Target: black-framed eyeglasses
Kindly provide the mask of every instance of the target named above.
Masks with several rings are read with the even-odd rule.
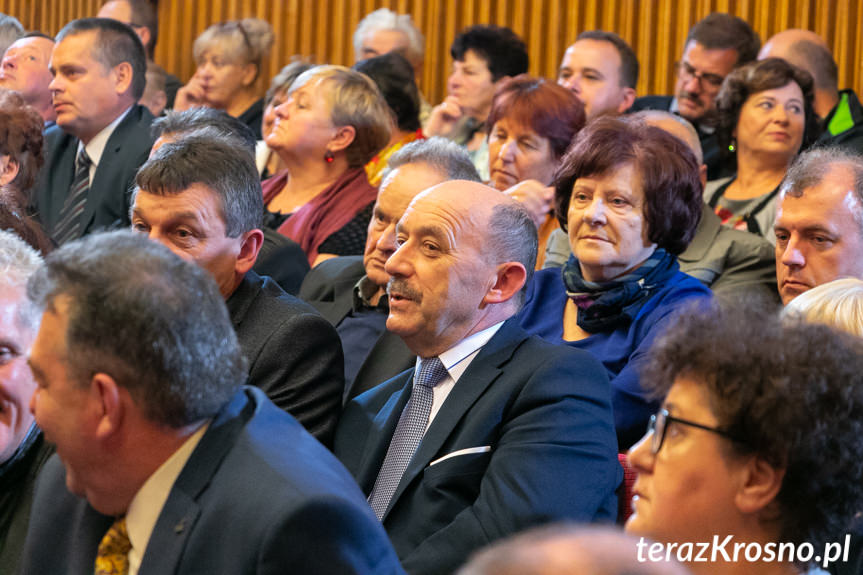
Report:
[[[655,455],[659,452],[663,444],[668,427],[668,423],[676,423],[693,427],[717,434],[732,441],[739,442],[743,441],[724,430],[718,428],[712,427],[688,420],[675,417],[670,415],[667,409],[660,409],[656,414],[651,416],[648,425],[648,433],[652,433],[651,442],[651,452]]]
[[[713,90],[718,90],[724,81],[724,77],[716,74],[710,73],[699,72],[687,62],[681,61],[676,63],[678,75],[686,82],[694,78],[698,80],[702,87],[706,87]]]

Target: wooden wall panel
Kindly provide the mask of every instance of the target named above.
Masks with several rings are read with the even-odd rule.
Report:
[[[688,28],[713,10],[731,12],[747,20],[764,40],[777,31],[791,27],[809,28],[820,34],[830,45],[838,63],[840,85],[863,93],[863,0],[405,0],[159,0],[160,38],[155,60],[185,81],[195,72],[191,46],[196,36],[212,23],[249,16],[264,18],[273,24],[277,38],[272,57],[267,63],[260,87],[263,92],[267,80],[296,54],[318,61],[350,65],[353,61],[352,33],[362,16],[381,6],[411,15],[426,37],[426,64],[419,84],[431,103],[443,99],[450,64],[449,45],[456,33],[469,24],[484,23],[510,26],[525,39],[531,56],[530,73],[554,78],[562,54],[580,31],[599,28],[617,32],[633,46],[642,65],[638,94],[671,93],[674,82],[674,63],[681,55]],[[102,0],[0,0],[0,12],[17,16],[26,27],[54,34],[71,18],[95,15]]]

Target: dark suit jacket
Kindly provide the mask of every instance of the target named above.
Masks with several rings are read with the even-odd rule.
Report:
[[[340,340],[333,327],[308,305],[283,291],[274,281],[250,271],[227,301],[228,309],[244,355],[249,363],[249,384],[260,388],[280,407],[290,413],[324,444],[330,446],[342,403],[342,391],[344,387],[344,366]]]
[[[384,532],[346,470],[290,416],[274,407],[260,391],[247,387],[238,392],[213,421],[177,479],[154,528],[139,571],[140,575],[202,574],[217,575],[304,573],[332,574],[337,573],[402,573]],[[56,455],[48,462],[39,480],[21,573],[37,575],[92,574],[98,544],[114,519],[95,512],[86,501],[67,492],[63,467]]]
[[[125,227],[129,225],[130,196],[134,185],[134,179],[138,169],[147,159],[154,140],[150,133],[150,127],[153,117],[148,109],[135,104],[127,115],[117,126],[108,140],[91,183],[82,217],[82,234],[87,234],[97,229],[110,227],[116,224]],[[55,125],[45,132],[46,150],[45,163],[35,189],[34,204],[36,215],[48,233],[52,236],[73,179],[79,139]]]
[[[353,305],[353,288],[365,274],[362,256],[342,256],[324,261],[307,274],[300,291],[300,297],[316,308],[333,326],[337,326],[351,310]],[[416,357],[398,336],[386,330],[378,339],[360,369],[350,389],[346,389],[345,398],[350,399],[414,366]]]
[[[479,352],[452,390],[430,426],[404,474],[382,521],[408,573],[450,573],[467,559],[469,554],[490,542],[536,524],[563,519],[579,521],[615,520],[617,503],[614,492],[622,477],[610,403],[610,387],[603,366],[586,352],[545,342],[524,332],[513,319],[508,320]],[[335,452],[355,477],[366,495],[371,491],[389,445],[399,417],[409,397],[413,373],[411,369],[350,402],[337,429]],[[487,446],[490,451],[457,454],[462,450]]]

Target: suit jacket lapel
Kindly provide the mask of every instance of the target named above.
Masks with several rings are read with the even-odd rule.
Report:
[[[333,301],[315,301],[314,305],[325,319],[335,326],[352,310],[353,304],[353,288],[356,283],[356,279],[352,278],[340,281],[334,284],[334,297]]]
[[[510,360],[518,344],[529,337],[521,328],[514,318],[510,317],[474,359],[453,388],[427,431],[403,475],[399,484],[382,519],[384,520],[398,499],[413,480],[432,461],[440,455],[440,450],[464,415],[469,411],[477,400],[500,374],[504,365]]]
[[[415,365],[416,358],[400,337],[387,330],[380,336],[359,370],[351,388],[348,392],[348,400],[386,381],[395,375]]]

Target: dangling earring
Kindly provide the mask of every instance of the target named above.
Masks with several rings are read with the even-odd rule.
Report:
[[[324,155],[324,159],[328,164],[333,162],[334,160],[334,154],[329,150],[327,150]]]
[[[736,152],[736,138],[733,138],[731,142],[728,147],[728,151],[732,153]]]

